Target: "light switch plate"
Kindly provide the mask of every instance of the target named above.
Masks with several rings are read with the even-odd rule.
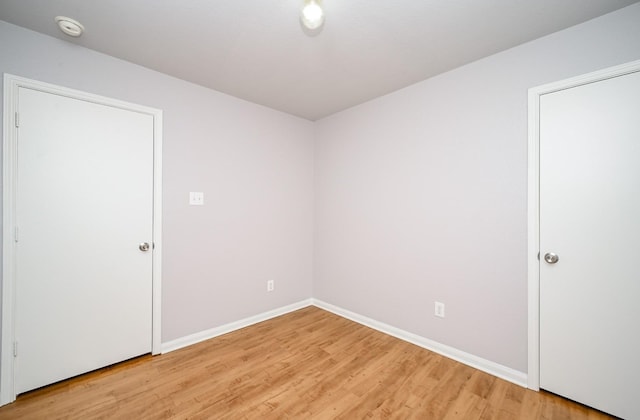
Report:
[[[204,205],[204,193],[202,192],[190,192],[189,195],[189,204],[192,205]]]

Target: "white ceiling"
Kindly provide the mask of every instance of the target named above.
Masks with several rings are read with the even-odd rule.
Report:
[[[568,27],[634,3],[639,0],[323,0],[327,20],[319,33],[310,34],[301,27],[299,16],[301,0],[0,0],[0,19],[21,26],[77,44],[244,99],[311,120],[315,120],[486,56]],[[87,29],[80,39],[70,38],[59,31],[54,21],[56,15],[64,15],[79,20]]]

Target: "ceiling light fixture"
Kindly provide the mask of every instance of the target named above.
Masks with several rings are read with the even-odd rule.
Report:
[[[305,27],[312,30],[319,28],[323,24],[324,20],[324,12],[320,4],[320,0],[304,0],[304,4],[301,13],[301,20]]]
[[[77,37],[81,36],[84,31],[84,26],[77,21],[73,19],[63,16],[58,16],[54,19],[63,33],[73,37]]]

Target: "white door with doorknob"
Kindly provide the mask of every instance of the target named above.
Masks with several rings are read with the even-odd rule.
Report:
[[[152,270],[153,252],[148,244],[153,242],[154,140],[153,115],[21,86],[18,91],[17,134],[15,281],[15,392],[20,393],[152,351]]]
[[[637,384],[640,373],[640,229],[640,73],[638,71],[540,95],[540,193],[539,198],[540,222],[540,387],[547,390],[623,418],[640,420],[640,401]]]

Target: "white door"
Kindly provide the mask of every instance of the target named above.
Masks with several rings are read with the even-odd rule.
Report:
[[[542,95],[540,101],[540,387],[625,419],[640,419],[640,400],[637,382],[640,377],[640,73],[637,72]]]
[[[19,110],[16,218],[18,233],[16,248],[16,283],[15,335],[18,355],[15,360],[15,390],[20,393],[133,357],[150,352],[152,348],[152,252],[139,250],[140,243],[152,243],[153,185],[153,117],[149,115],[21,87],[18,94]]]

